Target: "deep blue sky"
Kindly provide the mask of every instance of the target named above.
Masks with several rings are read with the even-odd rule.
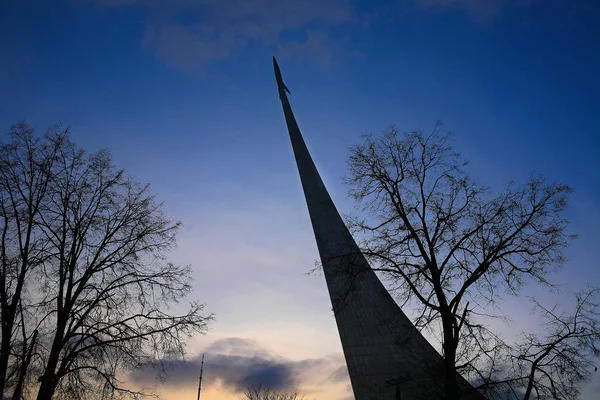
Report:
[[[272,71],[271,55],[276,54],[291,94],[290,99],[308,143],[336,202],[345,213],[353,210],[339,179],[344,173],[348,146],[358,143],[360,134],[396,124],[401,130],[431,129],[438,118],[456,135],[456,146],[471,162],[472,171],[483,181],[497,188],[509,179],[524,181],[532,172],[572,185],[575,191],[568,211],[573,231],[581,235],[567,253],[571,261],[557,279],[577,288],[586,282],[600,283],[595,250],[600,239],[597,228],[600,224],[600,6],[596,0],[410,0],[397,1],[307,0],[284,1],[140,0],[0,1],[0,128],[6,132],[11,123],[24,118],[41,132],[57,120],[71,126],[74,139],[89,149],[110,148],[117,163],[145,182],[149,180],[171,213],[187,225],[178,256],[198,269],[198,297],[222,315],[225,328],[215,328],[217,338],[235,333],[234,310],[220,305],[230,289],[221,289],[225,277],[207,272],[215,245],[195,243],[218,232],[235,247],[238,240],[269,259],[285,245],[302,255],[303,262],[288,270],[290,286],[296,285],[316,255],[286,132]],[[326,294],[317,301],[307,301],[305,313],[328,307]],[[338,342],[325,309],[323,324],[328,326],[331,344]],[[261,274],[246,277],[261,288]],[[321,281],[306,284],[321,294]],[[243,284],[227,282],[239,294]],[[255,271],[263,267],[262,258],[254,260]]]
[[[452,3],[454,7],[423,7],[404,0],[394,5],[338,1],[350,10],[349,20],[326,22],[328,10],[307,15],[301,27],[267,29],[270,37],[261,41],[243,33],[236,34],[241,44],[231,45],[227,56],[215,59],[196,43],[184,43],[175,36],[147,44],[148,30],[177,26],[192,30],[206,22],[201,10],[183,1],[179,9],[152,1],[153,7],[136,6],[134,1],[88,1],[40,5],[35,2],[9,2],[2,10],[1,23],[2,47],[0,118],[3,127],[22,117],[40,127],[57,120],[67,123],[93,145],[152,152],[142,158],[157,165],[172,159],[199,156],[205,168],[224,158],[215,154],[215,148],[238,154],[238,162],[253,161],[262,170],[272,169],[262,153],[282,143],[269,55],[280,52],[281,65],[302,123],[319,135],[311,144],[347,146],[362,132],[381,129],[394,122],[402,129],[429,128],[437,118],[445,121],[448,128],[458,134],[459,148],[475,162],[497,155],[495,163],[540,170],[579,188],[595,180],[594,160],[599,146],[598,134],[600,34],[598,8],[590,1],[568,6],[536,1],[527,6],[514,1],[488,17],[480,16],[486,8],[469,12],[469,1],[427,0],[421,4]],[[282,53],[287,40],[303,39],[307,28],[325,37]],[[237,28],[226,25],[230,20],[215,24],[215,36]],[[269,24],[268,13],[249,15],[260,24]],[[234,161],[220,166],[229,170],[239,167]]]

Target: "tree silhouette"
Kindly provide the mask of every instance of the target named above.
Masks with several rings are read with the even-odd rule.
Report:
[[[245,389],[242,396],[239,400],[302,400],[306,398],[304,396],[300,397],[296,392],[289,392],[267,388],[266,388],[261,385],[252,385]]]
[[[11,214],[3,209],[3,227],[2,256],[8,260],[2,265],[26,265],[12,270],[22,273],[23,285],[31,295],[25,298],[22,287],[19,303],[24,305],[30,316],[21,322],[23,350],[6,364],[16,371],[25,370],[39,382],[37,400],[48,400],[54,397],[87,398],[105,391],[141,396],[145,392],[126,389],[119,378],[125,371],[138,368],[156,360],[183,354],[185,340],[195,333],[203,332],[213,316],[204,312],[204,305],[196,303],[169,308],[184,299],[191,289],[190,269],[168,262],[165,255],[175,244],[179,223],[169,219],[146,185],[142,185],[114,166],[107,150],[90,154],[76,146],[58,126],[50,130],[44,139],[34,139],[32,130],[25,124],[17,124],[11,131],[11,141],[3,147],[1,159],[13,167],[3,171],[2,199],[15,199],[14,193],[21,194],[24,212],[16,208]],[[21,189],[20,181],[36,183],[35,196]],[[27,226],[30,251],[24,251],[23,229],[14,226]],[[6,277],[2,290],[17,293],[18,288]],[[35,365],[28,365],[32,360],[32,345],[35,344]],[[14,328],[10,340],[14,344],[17,336]],[[16,380],[14,393],[23,389]],[[3,380],[11,386],[10,375]],[[8,357],[2,348],[2,359]]]
[[[365,217],[351,219],[349,225],[362,239],[361,247],[373,266],[387,278],[397,297],[417,304],[418,316],[414,321],[418,328],[439,329],[444,360],[446,394],[448,399],[460,399],[456,372],[488,382],[498,372],[495,358],[503,358],[511,348],[481,322],[480,317],[494,317],[492,310],[502,292],[517,294],[523,286],[532,281],[551,286],[547,275],[564,264],[563,250],[572,238],[566,231],[568,223],[563,214],[571,188],[561,184],[549,184],[541,177],[533,177],[521,187],[511,182],[497,195],[490,188],[476,181],[466,170],[467,162],[451,147],[449,134],[443,132],[439,122],[431,134],[416,131],[402,135],[394,126],[380,136],[366,135],[363,143],[352,148],[348,159],[349,173],[345,180],[350,187],[350,195],[361,206]],[[492,369],[486,372],[481,370],[483,364]],[[516,378],[513,382],[523,383],[523,377]],[[523,354],[534,356],[525,349]]]

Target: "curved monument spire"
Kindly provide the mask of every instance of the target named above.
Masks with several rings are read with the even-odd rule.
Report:
[[[443,381],[443,361],[441,356],[419,332],[387,291],[360,251],[337,210],[321,178],[303,139],[286,94],[290,92],[284,83],[277,61],[273,56],[275,75],[292,146],[317,244],[353,390],[356,400],[392,400],[401,398],[405,400],[432,400],[444,398]],[[465,393],[464,399],[485,399],[460,377]]]

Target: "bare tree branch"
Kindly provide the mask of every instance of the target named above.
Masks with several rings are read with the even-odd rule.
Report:
[[[466,170],[467,163],[452,147],[450,134],[442,132],[442,126],[439,122],[430,134],[417,131],[402,134],[393,126],[380,136],[366,135],[362,144],[351,149],[348,161],[349,174],[344,180],[350,187],[350,195],[361,207],[365,217],[349,219],[350,228],[363,239],[361,245],[374,270],[383,273],[400,298],[416,300],[419,305],[415,324],[422,329],[440,323],[448,399],[459,398],[456,370],[485,382],[486,387],[491,387],[491,381],[498,378],[500,364],[504,365],[509,347],[476,319],[491,316],[484,309],[495,306],[498,292],[516,293],[530,281],[553,286],[546,276],[564,263],[563,250],[573,237],[567,234],[568,221],[562,216],[571,188],[561,184],[547,184],[542,177],[533,177],[522,187],[510,182],[500,194],[493,194],[491,189],[477,182]]]
[[[0,358],[0,372],[3,386],[15,387],[13,396],[19,396],[25,384],[38,380],[37,399],[98,397],[98,393],[119,394],[141,397],[148,393],[125,388],[116,376],[166,357],[185,356],[185,343],[192,335],[204,332],[212,317],[201,303],[183,304],[191,289],[190,268],[169,263],[165,256],[176,245],[176,236],[181,224],[168,218],[147,185],[142,185],[114,166],[107,150],[90,154],[79,148],[57,127],[50,130],[44,139],[34,139],[32,131],[26,124],[18,124],[11,130],[11,140],[0,148],[0,216],[1,248],[0,302],[2,306],[2,352]],[[22,304],[30,319],[19,318],[19,308]],[[4,351],[17,344],[21,350],[18,354]],[[24,295],[29,287],[36,295],[30,299]]]

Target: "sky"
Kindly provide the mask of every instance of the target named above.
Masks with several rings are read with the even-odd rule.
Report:
[[[108,148],[118,165],[143,182],[149,182],[171,216],[185,223],[171,259],[194,267],[194,300],[204,301],[216,317],[207,334],[189,342],[188,363],[177,363],[165,384],[156,380],[152,371],[140,371],[128,378],[137,384],[154,386],[168,400],[195,398],[200,354],[206,354],[202,394],[204,400],[235,400],[246,384],[260,382],[284,389],[296,388],[310,399],[345,400],[353,398],[323,276],[307,275],[318,256],[290,145],[273,74],[271,56],[276,55],[290,93],[289,98],[312,155],[337,206],[345,214],[357,213],[342,182],[349,147],[359,143],[361,133],[380,132],[393,123],[401,130],[432,129],[438,119],[455,135],[455,147],[470,161],[469,170],[491,187],[500,187],[508,180],[523,182],[535,172],[574,188],[567,214],[572,232],[580,236],[567,250],[568,264],[552,278],[565,286],[565,294],[582,288],[586,283],[600,284],[600,273],[594,251],[600,241],[600,133],[600,5],[594,0],[83,0],[30,1],[0,0],[0,130],[7,132],[11,124],[24,119],[40,134],[55,121],[69,125],[73,140],[91,151]],[[513,317],[508,334],[536,326],[518,299],[508,298],[503,304]],[[600,376],[585,386],[583,399],[591,400],[600,394]],[[533,286],[525,293],[546,301],[564,301]]]

